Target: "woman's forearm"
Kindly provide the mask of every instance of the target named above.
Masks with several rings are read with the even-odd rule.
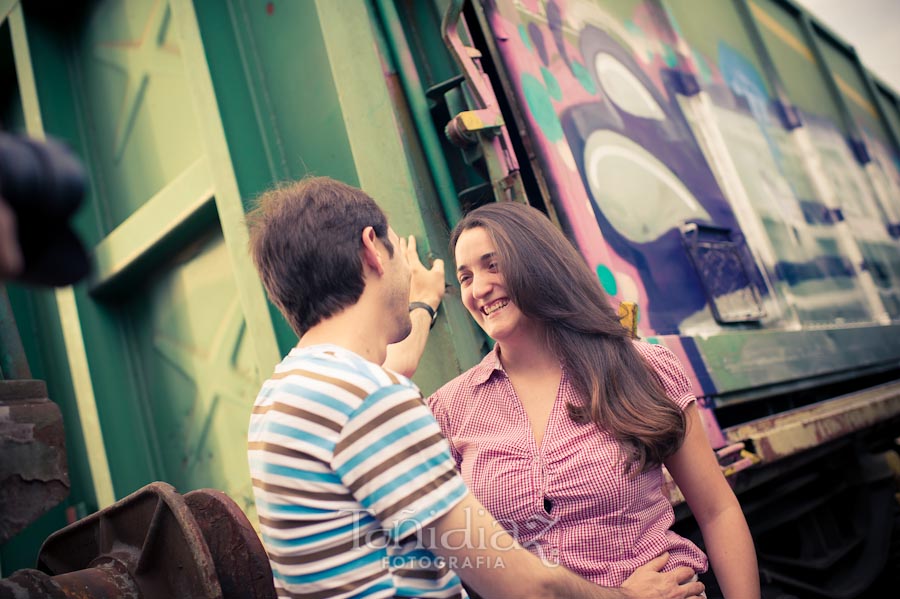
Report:
[[[719,514],[704,525],[700,526],[711,564],[725,599],[760,599],[759,576],[755,550],[750,533],[740,508],[737,504]]]

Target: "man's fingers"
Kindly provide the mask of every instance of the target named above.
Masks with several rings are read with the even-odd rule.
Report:
[[[668,552],[664,552],[643,566],[637,568],[638,570],[643,569],[648,569],[657,572],[661,571],[665,565],[667,561],[669,556]]]
[[[414,235],[410,235],[408,239],[408,243],[407,243],[409,251],[414,253],[416,252],[417,244],[416,239]]]
[[[697,573],[690,567],[682,566],[672,571],[671,574],[674,575],[676,580],[679,584],[683,584],[692,579]]]
[[[439,272],[443,275],[444,271],[444,262],[442,259],[436,258],[432,264],[431,270],[436,273]]]
[[[705,589],[704,585],[698,581],[697,581],[682,585],[685,592],[684,596],[688,599],[702,599],[702,594]]]

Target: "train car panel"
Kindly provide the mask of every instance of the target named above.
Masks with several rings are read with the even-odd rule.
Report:
[[[828,577],[808,574],[849,544],[881,543],[890,531],[876,521],[840,520],[864,503],[881,517],[890,509],[879,451],[893,447],[897,429],[900,365],[900,109],[896,93],[872,79],[849,48],[788,0],[698,0],[688,3],[653,0],[362,0],[283,2],[152,0],[87,2],[64,25],[15,0],[0,27],[0,81],[16,81],[11,103],[0,107],[4,126],[38,136],[50,134],[70,142],[87,166],[92,188],[75,224],[90,250],[95,272],[88,283],[54,293],[12,288],[10,297],[29,361],[63,408],[72,464],[71,518],[93,511],[155,479],[168,480],[182,492],[207,485],[225,490],[254,518],[245,454],[246,417],[258,383],[297,338],[265,297],[246,252],[245,213],[258,193],[281,180],[326,174],[363,187],[386,208],[398,233],[418,235],[423,256],[445,258],[448,230],[465,210],[491,200],[527,201],[546,211],[573,240],[614,302],[637,302],[639,336],[670,348],[684,364],[699,397],[706,431],[747,510],[766,573],[788,585],[830,596]],[[452,292],[442,308],[416,380],[426,394],[477,361],[489,345]],[[43,535],[2,547],[3,570],[24,567]],[[864,574],[856,557],[847,559],[834,589]],[[823,547],[813,546],[831,524],[840,531]],[[835,482],[843,471],[855,473],[847,484]]]

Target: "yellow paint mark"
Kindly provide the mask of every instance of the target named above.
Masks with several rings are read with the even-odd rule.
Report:
[[[467,111],[460,113],[459,117],[466,131],[477,131],[486,128],[486,126],[480,117],[472,111]]]
[[[618,317],[622,326],[628,330],[633,338],[637,338],[638,305],[636,302],[624,301],[618,305]]]
[[[865,98],[848,83],[838,75],[833,73],[833,77],[838,87],[845,96],[851,100],[877,120],[879,119],[875,106]]]
[[[773,18],[755,3],[750,0],[749,5],[754,17],[773,34],[810,62],[816,62],[813,54],[809,47]],[[879,118],[874,105],[861,95],[837,74],[832,74],[837,85],[843,94],[876,119]]]
[[[754,17],[773,34],[809,61],[815,62],[814,56],[807,45],[796,37],[761,8],[752,1],[749,4]]]

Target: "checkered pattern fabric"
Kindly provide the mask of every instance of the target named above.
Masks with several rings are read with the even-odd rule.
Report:
[[[622,473],[618,444],[611,435],[592,424],[576,424],[567,416],[566,403],[581,405],[584,401],[576,392],[565,370],[554,403],[541,445],[537,446],[526,414],[499,360],[496,348],[482,362],[438,390],[427,400],[451,446],[452,454],[466,484],[491,513],[521,543],[545,559],[556,560],[583,577],[603,586],[619,586],[635,569],[665,551],[671,552],[666,571],[686,565],[701,573],[707,569],[707,558],[697,546],[669,530],[674,518],[672,507],[663,492],[663,470],[659,466],[630,479]],[[657,374],[670,399],[683,409],[695,400],[689,381],[673,352],[662,346],[636,342],[637,349]]]

